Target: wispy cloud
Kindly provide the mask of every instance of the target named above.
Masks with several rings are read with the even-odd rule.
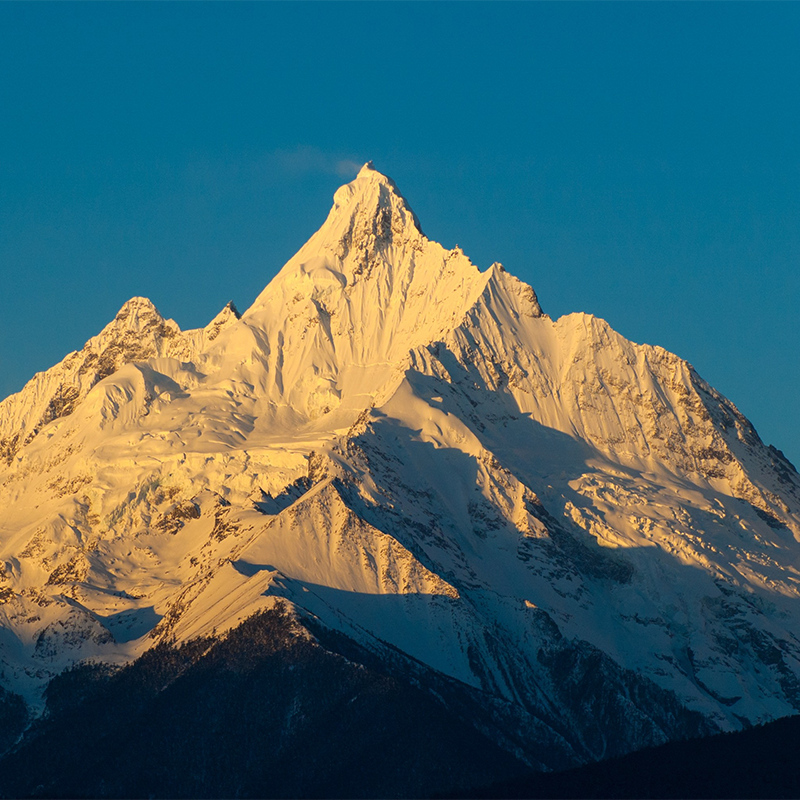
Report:
[[[234,158],[228,157],[199,157],[186,164],[183,170],[184,178],[191,182],[201,184],[206,187],[210,184],[217,185],[234,183],[243,185],[249,181],[278,180],[282,181],[303,176],[319,176],[332,175],[343,180],[352,180],[367,158],[361,161],[350,153],[328,152],[314,146],[301,145],[288,149],[278,149],[254,155],[250,154]]]
[[[344,159],[337,162],[336,167],[336,174],[342,176],[347,176],[353,173],[357,173],[364,164],[348,159]]]
[[[343,157],[339,154],[327,153],[319,148],[312,146],[301,145],[291,149],[282,149],[274,151],[268,155],[266,160],[273,163],[277,168],[292,174],[306,174],[311,173],[334,174],[344,177],[356,173],[362,165],[356,159]]]

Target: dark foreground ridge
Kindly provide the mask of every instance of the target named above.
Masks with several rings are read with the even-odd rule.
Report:
[[[587,798],[684,798],[688,799],[717,798],[800,798],[800,716],[792,716],[744,731],[670,743],[606,761],[558,773],[538,774],[450,795],[459,798]]]
[[[423,690],[394,678],[374,664],[355,663],[337,652],[335,633],[324,645],[307,634],[282,608],[254,616],[223,638],[195,640],[177,648],[160,644],[131,664],[114,672],[103,666],[80,666],[60,675],[47,688],[47,714],[27,731],[21,743],[0,760],[0,793],[5,797],[229,798],[233,797],[419,797],[449,791],[461,791],[524,772],[521,764]]]

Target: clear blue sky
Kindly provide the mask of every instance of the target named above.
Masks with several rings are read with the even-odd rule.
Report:
[[[146,295],[184,328],[203,325],[231,298],[243,309],[325,218],[335,188],[355,174],[350,164],[369,160],[396,180],[431,238],[463,249],[483,269],[496,259],[533,286],[551,317],[574,311],[592,312],[635,341],[661,345],[686,358],[750,417],[763,437],[800,463],[800,356],[798,341],[800,283],[800,4],[794,3],[423,3],[170,3],[0,3],[0,397],[12,392],[100,330],[131,295]]]

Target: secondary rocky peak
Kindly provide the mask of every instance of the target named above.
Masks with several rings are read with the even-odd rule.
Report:
[[[241,314],[233,301],[231,299],[226,305],[223,309],[223,312],[228,311],[239,320],[241,318]]]
[[[212,341],[218,336],[220,332],[234,323],[241,318],[241,314],[236,307],[233,301],[229,301],[204,329],[205,335],[207,341]]]
[[[71,415],[95,386],[125,365],[168,354],[180,336],[180,329],[174,321],[164,319],[152,302],[147,298],[135,296],[124,303],[112,321],[97,335],[88,340],[80,350],[70,353],[58,364],[43,373],[39,373],[17,394],[0,403],[0,456],[9,464],[25,445],[30,444],[47,425],[54,421]]]
[[[164,319],[152,301],[145,297],[138,296],[134,296],[124,303],[115,317],[115,320],[122,321],[132,317],[138,318],[143,317],[151,318],[154,316]]]
[[[508,272],[500,262],[494,262],[487,272],[488,278],[486,292],[496,294],[498,290],[513,299],[507,305],[515,308],[517,312],[524,316],[539,317],[544,315],[535,291],[532,287]]]
[[[233,302],[234,301],[229,301],[212,320],[207,327],[223,323],[227,324],[230,321],[234,321],[241,318],[241,314]]]

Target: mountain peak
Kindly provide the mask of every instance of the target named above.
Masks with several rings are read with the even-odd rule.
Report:
[[[320,232],[333,233],[340,241],[356,231],[371,232],[385,240],[393,239],[393,234],[423,235],[418,219],[392,179],[375,168],[372,161],[367,161],[353,181],[340,187],[334,194],[333,205],[325,224]]]
[[[373,162],[370,160],[363,165],[357,174],[356,178],[351,183],[361,182],[362,184],[366,181],[373,185],[386,187],[388,191],[396,196],[407,204],[398,187],[392,178],[376,169]]]
[[[376,169],[370,160],[360,169],[355,179],[340,187],[334,194],[332,207],[324,223],[262,292],[244,316],[250,321],[263,312],[273,321],[286,317],[285,309],[305,299],[316,308],[321,301],[329,312],[341,301],[349,308],[341,319],[359,320],[366,332],[373,324],[382,329],[397,315],[409,313],[409,294],[415,298],[410,305],[415,307],[436,294],[448,309],[438,309],[439,323],[463,313],[463,306],[480,293],[486,280],[459,248],[449,251],[426,238],[415,214],[393,180]],[[419,327],[416,318],[412,327]]]
[[[387,177],[375,169],[373,161],[369,160],[361,167],[356,177],[366,177],[374,173],[375,174],[385,178]]]
[[[125,302],[120,309],[115,318],[119,320],[125,319],[131,315],[154,315],[161,316],[156,307],[148,298],[140,296],[134,296]]]

